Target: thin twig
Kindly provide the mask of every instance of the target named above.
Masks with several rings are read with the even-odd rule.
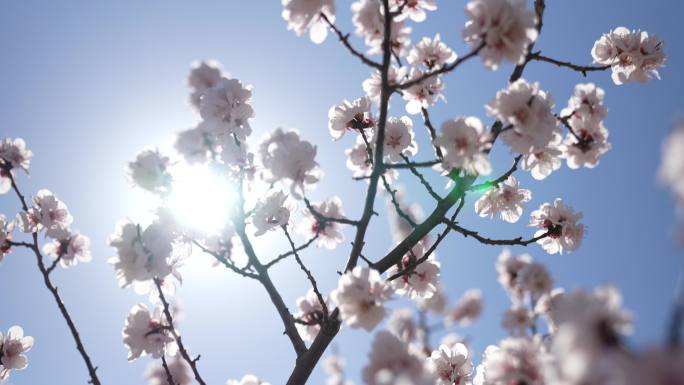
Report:
[[[350,225],[354,226],[358,225],[358,221],[345,218],[341,217],[329,217],[324,215],[317,210],[305,196],[303,199],[308,210],[317,220],[325,222],[334,222],[342,224]]]
[[[437,136],[436,131],[430,119],[428,110],[425,108],[421,108],[421,111],[424,122],[424,124],[428,130],[435,153],[438,159],[441,160],[443,159],[443,154],[441,150],[440,146],[435,143]]]
[[[234,263],[224,256],[217,253],[203,245],[194,239],[190,241],[204,252],[214,257],[215,259],[234,272],[245,277],[254,279],[258,279],[257,275],[246,270],[246,268],[238,268]]]
[[[382,181],[386,191],[390,194],[391,202],[396,211],[399,216],[403,219],[412,227],[416,227],[416,222],[411,218],[409,214],[404,211],[401,206],[397,196],[397,190],[392,188],[387,179],[385,175],[382,175]]]
[[[453,230],[467,237],[472,237],[480,242],[480,243],[490,245],[517,245],[526,246],[551,235],[550,231],[524,241],[521,236],[513,239],[493,239],[481,236],[478,232],[464,228],[445,217],[442,222]]]
[[[585,77],[587,76],[587,72],[596,71],[602,71],[611,68],[611,64],[597,66],[587,65],[580,65],[574,64],[570,62],[562,61],[555,59],[542,55],[540,51],[533,53],[529,56],[529,60],[534,60],[543,62],[547,62],[562,67],[568,68],[581,73]]]
[[[428,79],[439,75],[447,73],[452,71],[464,62],[473,57],[477,55],[481,49],[485,46],[484,40],[480,45],[464,56],[459,58],[452,63],[444,66],[438,69],[428,72],[415,79],[410,80],[399,84],[393,85],[394,90],[400,90],[409,88],[415,85],[419,84]]]
[[[494,186],[498,187],[500,183],[502,183],[508,179],[517,169],[520,161],[522,159],[522,155],[518,155],[515,159],[513,164],[509,170],[505,173],[499,177],[493,180],[482,183],[481,184],[473,185],[469,188],[469,191],[477,191],[490,188],[490,187]]]
[[[197,382],[202,385],[206,385],[199,372],[196,364],[200,356],[194,359],[191,358],[183,342],[174,325],[174,320],[170,310],[170,306],[163,293],[161,285],[161,280],[158,278],[154,278],[154,282],[157,289],[159,298],[162,303],[164,314],[170,330],[178,346],[179,351],[182,357],[189,365]]]
[[[343,34],[329,19],[324,13],[320,13],[320,16],[326,23],[335,33],[338,37],[340,41],[349,51],[352,55],[358,58],[365,64],[374,68],[379,69],[381,68],[381,64],[374,61],[365,56],[365,55],[354,48],[349,41],[349,34]]]
[[[292,255],[294,255],[294,251],[298,252],[303,250],[309,247],[315,241],[320,237],[319,232],[312,237],[308,241],[292,250],[286,252],[279,255],[269,262],[263,265],[268,269],[281,261]]]
[[[161,358],[163,368],[165,371],[167,379],[167,385],[175,385],[172,374],[168,366],[166,359],[164,355],[162,355]]]
[[[311,284],[313,290],[316,295],[321,306],[323,310],[324,320],[328,321],[327,320],[328,316],[328,309],[325,300],[323,296],[319,291],[317,283],[310,270],[305,266],[298,253],[294,243],[285,225],[280,228],[282,228],[290,244],[296,261],[302,270],[303,270]]]
[[[435,192],[433,188],[425,178],[415,167],[409,166],[409,170],[418,178],[421,184],[425,187],[428,192],[435,200],[439,201],[441,200],[441,196]],[[410,159],[401,153],[400,155],[407,165],[410,165]]]
[[[424,168],[431,167],[442,162],[439,160],[432,160],[430,161],[415,162],[397,163],[385,164],[383,168],[390,169],[396,169],[417,168]]]
[[[89,382],[93,385],[102,385],[96,373],[98,368],[93,365],[92,361],[85,348],[77,328],[60,295],[57,288],[51,281],[48,270],[45,266],[44,262],[44,258],[40,251],[37,232],[32,232],[32,244],[21,242],[12,244],[23,246],[31,249],[36,257],[38,267],[43,277],[43,281],[45,286],[51,293],[59,309],[62,316],[66,322],[72,336],[76,344],[76,347],[82,358],[87,368],[90,378]],[[20,201],[24,212],[28,211],[28,206],[24,197],[17,185],[13,175],[8,172],[12,187]]]

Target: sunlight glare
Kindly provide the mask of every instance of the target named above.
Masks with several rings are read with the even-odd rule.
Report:
[[[223,228],[230,218],[230,214],[237,200],[237,192],[235,186],[217,172],[204,165],[191,166],[183,164],[178,166],[174,171],[174,180],[168,202],[169,207],[176,218],[183,225],[202,232],[208,234]]]

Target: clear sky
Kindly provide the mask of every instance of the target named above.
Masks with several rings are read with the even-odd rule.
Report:
[[[105,261],[114,254],[105,241],[119,219],[144,213],[144,194],[130,189],[123,167],[146,145],[169,145],[175,132],[191,127],[199,118],[188,106],[185,80],[192,60],[216,58],[232,76],[254,86],[254,141],[277,126],[298,128],[305,138],[318,145],[318,161],[327,173],[311,198],[320,199],[339,194],[350,217],[358,217],[366,185],[352,180],[344,164],[344,149],[351,147],[351,137],[333,144],[326,125],[329,106],[362,95],[361,82],[371,73],[330,37],[321,47],[286,30],[279,1],[120,1],[114,2],[26,0],[0,2],[0,93],[0,136],[23,137],[35,154],[30,177],[19,177],[23,191],[29,195],[48,187],[67,203],[75,219],[74,226],[92,239],[93,262],[53,274],[105,384],[142,384],[147,357],[129,365],[120,333],[129,309],[146,298],[118,288],[112,267]],[[664,40],[669,64],[660,72],[664,80],[616,87],[606,72],[590,74],[588,79],[606,89],[607,123],[613,148],[595,169],[570,170],[565,166],[541,183],[521,172],[520,181],[534,193],[525,215],[540,204],[558,197],[585,214],[586,238],[576,253],[549,256],[536,244],[525,249],[551,269],[558,286],[569,288],[613,283],[623,290],[626,306],[637,314],[633,344],[644,345],[662,340],[683,253],[674,243],[675,215],[671,197],[656,181],[661,141],[684,111],[681,93],[684,79],[681,4],[670,0],[639,1],[633,0],[549,0],[543,34],[536,46],[549,56],[589,64],[592,44],[601,34],[620,25],[652,31]],[[211,385],[252,372],[276,385],[284,382],[294,362],[293,352],[263,288],[221,269],[188,267],[179,294],[186,313],[179,329],[193,352],[202,354],[199,368]],[[13,374],[12,384],[86,384],[87,374],[65,325],[41,280],[32,256],[18,249],[0,264],[0,329],[19,323],[36,341],[27,370]],[[454,330],[470,337],[477,352],[505,335],[498,322],[508,300],[496,281],[494,261],[501,250],[450,234],[440,251],[444,282],[452,303],[466,288],[482,287],[486,299],[483,319],[472,328]],[[436,123],[462,115],[477,115],[489,124],[483,107],[505,83],[512,66],[508,65],[492,74],[476,59],[446,77],[448,103],[439,103],[432,114]],[[413,41],[436,32],[462,56],[468,50],[460,38],[464,21],[462,0],[440,0],[440,9],[414,28]],[[524,75],[552,93],[559,109],[564,107],[576,83],[585,81],[580,74],[541,63],[531,63]],[[350,249],[346,244],[332,252],[310,249],[302,255],[327,291],[332,289]],[[358,383],[372,335],[345,328],[335,343],[347,357],[350,377]],[[496,238],[533,235],[524,218],[516,225],[476,217],[470,200],[461,223]],[[290,307],[309,287],[300,271],[289,263],[274,269],[274,280]],[[378,258],[390,248],[384,202],[378,199],[379,218],[374,218],[365,255]],[[434,205],[408,174],[400,176],[411,198],[429,212]],[[266,259],[287,249],[284,241],[257,240],[258,252]],[[496,175],[509,167],[512,157],[503,146],[492,151]],[[337,1],[340,29],[352,32],[348,2]],[[13,217],[19,207],[13,195],[0,196],[0,212]],[[431,159],[425,133],[418,129],[419,159]],[[391,114],[403,114],[403,102],[394,103]],[[323,375],[319,367],[310,383],[323,383]]]

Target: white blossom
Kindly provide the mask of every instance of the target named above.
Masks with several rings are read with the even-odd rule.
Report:
[[[340,223],[323,219],[326,218],[339,219],[344,218],[344,214],[342,210],[342,202],[340,198],[336,196],[320,203],[311,203],[312,207],[316,212],[325,218],[319,218],[308,210],[305,211],[305,217],[300,223],[298,227],[299,231],[308,239],[317,237],[316,243],[318,247],[324,247],[329,249],[333,249],[344,240],[344,235]]]
[[[323,42],[327,37],[328,29],[327,25],[320,15],[324,14],[333,24],[335,20],[335,4],[334,0],[282,0],[283,9],[282,16],[288,23],[287,30],[294,30],[298,36],[308,30],[310,38],[314,43],[319,44]]]
[[[43,250],[46,255],[54,261],[59,260],[60,265],[64,268],[75,266],[80,262],[83,263],[89,262],[93,259],[90,253],[90,239],[82,234],[67,229],[63,229],[60,234],[54,237],[52,241],[44,245]]]
[[[292,196],[299,199],[304,190],[311,188],[320,180],[322,174],[315,159],[318,148],[309,142],[300,138],[299,133],[295,130],[286,131],[281,128],[277,128],[263,139],[259,146],[259,154],[264,170],[264,180],[268,183],[274,183],[280,181],[289,183]]]
[[[8,192],[11,187],[11,181],[10,176],[13,169],[18,168],[22,169],[27,173],[34,153],[27,149],[24,140],[20,138],[10,139],[12,138],[4,138],[0,143],[0,194]]]
[[[602,36],[595,43],[591,52],[595,62],[604,65],[610,65],[612,70],[612,78],[615,84],[620,85],[631,81],[646,82],[653,76],[659,79],[658,69],[664,65],[666,59],[663,49],[663,42],[657,39],[656,35],[649,35],[646,31],[635,30],[631,31],[624,27],[619,27]]]
[[[191,91],[190,98],[190,103],[195,108],[199,110],[201,98],[205,91],[219,83],[224,76],[221,69],[220,64],[211,60],[207,61],[193,62],[192,64],[190,73],[187,80],[187,84]]]
[[[441,148],[444,154],[444,158],[442,162],[442,167],[447,173],[455,168],[462,169],[469,174],[474,174],[487,175],[491,173],[491,165],[485,151],[491,147],[490,139],[482,122],[477,117],[461,117],[444,122],[441,127],[441,131],[435,140],[435,144]]]
[[[380,331],[375,335],[368,358],[368,362],[362,371],[362,378],[364,383],[368,385],[402,385],[406,384],[425,385],[430,383],[434,384],[427,371],[423,356],[417,354],[417,353],[410,350],[408,344],[402,341],[392,334],[386,331]]]
[[[344,100],[341,104],[334,106],[329,109],[328,116],[329,122],[328,126],[332,137],[337,140],[343,137],[347,130],[351,130],[362,131],[372,129],[376,124],[371,112],[371,102],[370,97],[366,96],[350,101]]]
[[[217,139],[212,131],[213,126],[203,121],[199,123],[196,127],[179,132],[176,138],[174,145],[177,152],[182,155],[186,162],[190,164],[201,163],[205,163],[210,157],[212,152],[216,151]]]
[[[512,336],[525,336],[529,328],[533,327],[535,321],[533,312],[528,308],[521,304],[515,304],[504,312],[501,323],[502,327]]]
[[[505,130],[500,134],[505,143],[510,146],[512,151],[523,154],[527,154],[536,150],[545,148],[552,140],[557,127],[557,120],[552,111],[554,102],[550,95],[544,91],[539,89],[539,84],[535,82],[531,84],[523,79],[519,79],[509,85],[507,89],[497,92],[496,97],[486,107],[487,113],[507,125],[512,125],[512,128]]]
[[[429,70],[441,68],[445,65],[453,63],[457,59],[457,55],[445,43],[441,41],[440,35],[436,34],[434,38],[425,37],[412,48],[407,57],[407,62],[413,66],[423,65]]]
[[[530,294],[532,298],[536,300],[545,294],[551,292],[553,285],[553,281],[550,274],[544,265],[536,262],[525,263],[518,272],[516,279],[517,282],[524,291]]]
[[[462,296],[451,310],[449,310],[445,319],[445,323],[448,325],[455,323],[459,324],[461,326],[469,326],[478,320],[482,312],[482,292],[478,289],[468,289]]]
[[[200,106],[200,116],[217,131],[222,132],[227,135],[235,135],[239,141],[245,141],[252,131],[249,121],[254,115],[253,109],[250,103],[252,94],[251,86],[244,87],[238,79],[231,79],[223,78],[217,83],[205,91],[201,99]]]
[[[600,122],[607,116],[607,109],[604,105],[604,101],[605,92],[602,88],[598,87],[593,83],[580,83],[575,86],[574,95],[570,97],[567,107],[561,111],[561,116],[565,116],[571,114],[587,118],[595,122]]]
[[[426,79],[405,89],[403,93],[403,99],[407,101],[406,107],[406,111],[410,114],[414,115],[420,113],[422,108],[428,108],[435,105],[440,100],[446,100],[443,91],[446,88],[439,75],[431,76]],[[421,78],[425,73],[419,69],[413,68],[407,81],[412,81]]]
[[[574,133],[567,134],[562,146],[563,152],[561,156],[566,159],[568,167],[572,169],[576,169],[580,167],[595,168],[599,163],[599,158],[613,147],[607,140],[609,134],[602,122],[596,122],[588,118],[573,115],[568,122]]]
[[[496,265],[497,277],[498,281],[506,291],[513,296],[520,298],[525,294],[526,289],[521,280],[521,272],[524,268],[532,263],[532,257],[527,254],[515,255],[511,253],[510,249],[505,248],[501,253],[498,258]]]
[[[561,157],[562,153],[561,146],[562,137],[559,132],[554,132],[553,137],[549,143],[544,148],[535,148],[532,152],[524,154],[521,160],[522,167],[525,171],[529,171],[534,179],[539,180],[543,180],[554,171],[559,169],[561,165]]]
[[[413,312],[409,309],[398,309],[391,314],[387,322],[387,330],[406,343],[410,343],[422,336],[422,331],[414,319]]]
[[[464,385],[469,383],[469,378],[473,371],[473,366],[470,358],[470,354],[468,348],[464,344],[458,343],[451,346],[444,345],[440,345],[439,348],[431,353],[430,359],[434,365],[438,376],[437,385]]]
[[[662,154],[661,163],[659,171],[659,179],[668,185],[676,195],[680,202],[684,202],[684,124],[680,124],[665,140],[662,145]]]
[[[417,153],[417,145],[415,141],[415,137],[412,120],[407,116],[402,116],[401,118],[391,117],[387,119],[385,127],[384,146],[384,154],[386,159],[390,162],[397,162],[402,161],[402,156],[408,157],[413,156]]]
[[[415,22],[423,22],[426,18],[426,11],[433,11],[437,9],[436,0],[390,0],[390,12],[396,12],[403,5],[401,13],[395,17],[395,20],[400,21],[409,18]]]
[[[416,304],[421,311],[430,312],[437,314],[442,314],[446,310],[447,300],[446,294],[444,289],[441,285],[437,285],[436,289],[432,296],[428,298],[419,297],[415,299]]]
[[[316,294],[313,289],[309,289],[306,295],[297,299],[297,305],[298,311],[294,314],[294,318],[299,321],[295,324],[300,334],[306,341],[313,341],[316,337],[319,331],[324,318],[324,313],[323,308]]]
[[[605,383],[595,381],[612,373],[605,373],[607,368],[614,367],[617,363],[613,362],[614,352],[619,354],[620,339],[632,330],[631,315],[622,308],[621,294],[612,286],[598,288],[591,292],[577,290],[560,296],[552,310],[552,317],[558,327],[553,339],[552,350],[558,357],[558,368],[559,376],[571,384],[582,384]]]
[[[259,236],[265,234],[266,232],[281,226],[286,226],[289,221],[291,211],[285,204],[287,197],[282,191],[276,191],[268,195],[260,201],[254,211],[252,219],[252,223],[257,230],[254,236]]]
[[[519,188],[519,183],[516,178],[510,175],[505,181],[490,189],[475,202],[475,210],[480,217],[488,217],[493,218],[498,212],[503,220],[510,223],[517,222],[523,211],[523,204],[531,201],[531,190]]]
[[[270,385],[270,384],[266,382],[261,380],[256,376],[248,374],[248,375],[243,376],[240,380],[228,380],[225,385]]]
[[[473,50],[484,44],[479,53],[486,67],[495,71],[503,60],[516,64],[524,60],[527,46],[537,39],[538,33],[535,27],[536,16],[532,10],[528,9],[524,0],[472,0],[466,4],[465,12],[468,20],[463,31],[463,37]]]
[[[353,171],[353,177],[362,177],[370,175],[372,171],[372,159],[369,158],[366,144],[361,135],[358,135],[354,145],[352,148],[345,150],[347,158],[346,164],[349,169]]]
[[[584,216],[580,213],[576,212],[570,207],[565,205],[561,199],[557,198],[553,204],[545,203],[531,214],[530,226],[540,228],[535,234],[536,237],[546,233],[549,235],[537,241],[549,254],[551,254],[575,251],[581,244],[584,234],[584,225],[577,222]]]
[[[193,379],[190,366],[187,363],[179,354],[166,359],[170,374],[171,374],[174,385],[192,385]],[[161,363],[157,362],[148,365],[145,375],[149,385],[169,385],[167,374]]]
[[[353,270],[342,275],[338,282],[338,287],[331,294],[332,300],[336,303],[340,310],[341,317],[347,325],[353,328],[362,328],[368,331],[372,330],[384,318],[386,311],[384,304],[391,296],[392,290],[381,277],[378,271],[373,269],[357,266]]]
[[[143,229],[142,227],[128,220],[122,220],[116,226],[115,232],[109,238],[108,242],[110,246],[115,248],[118,254],[114,257],[110,258],[108,262],[114,265],[118,281],[120,287],[126,287],[136,283],[136,290],[144,292],[153,278],[163,279],[170,274],[176,274],[174,266],[176,262],[173,255],[173,249],[174,235],[171,229],[158,223],[154,223]]]
[[[382,84],[381,73],[377,69],[370,75],[372,76],[362,82],[362,87],[365,92],[374,102],[379,103],[381,94]],[[404,80],[407,74],[407,67],[398,67],[394,65],[390,65],[388,69],[388,85],[395,85]]]
[[[505,385],[514,384],[543,385],[547,384],[544,374],[544,366],[547,359],[538,343],[530,339],[518,337],[511,337],[501,341],[498,346],[491,345],[485,349],[482,362],[477,369],[477,374],[473,382],[474,385]]]
[[[18,215],[19,226],[22,232],[27,233],[31,233],[46,230],[46,234],[51,237],[61,233],[62,228],[67,228],[72,223],[73,218],[69,212],[67,206],[48,190],[42,189],[32,198],[33,205],[26,211],[21,211]]]
[[[14,228],[15,222],[13,221],[8,221],[6,217],[2,214],[0,214],[0,263],[5,255],[9,253],[11,249],[10,241],[12,240],[12,233]]]
[[[355,33],[365,39],[366,45],[370,47],[368,51],[369,54],[378,54],[382,52],[382,43],[384,36],[384,16],[382,12],[382,4],[380,0],[359,0],[351,4],[352,16],[352,21],[355,27]],[[404,26],[402,21],[395,18],[391,26],[390,45],[393,52],[399,55],[404,55],[410,43],[410,36],[411,28]]]
[[[441,264],[431,255],[428,259],[414,267],[410,267],[420,258],[423,257],[425,251],[422,243],[418,243],[412,250],[403,257],[400,263],[389,268],[387,271],[389,277],[393,276],[398,273],[403,272],[401,276],[391,281],[391,286],[399,295],[403,295],[412,299],[425,298],[429,298],[437,291]]]
[[[11,370],[24,370],[28,365],[28,360],[25,354],[31,349],[34,343],[34,339],[29,336],[24,336],[24,330],[19,326],[12,326],[5,336],[0,331],[0,382],[8,378]]]
[[[141,188],[154,193],[161,194],[167,193],[171,189],[172,176],[169,171],[170,161],[169,157],[163,155],[156,149],[147,148],[139,153],[134,161],[128,163],[128,174],[131,181],[136,185]]]
[[[346,364],[343,358],[337,355],[329,355],[323,363],[323,367],[328,375],[328,377],[326,381],[326,385],[353,385],[352,382],[345,379],[345,372],[344,372]]]
[[[142,355],[150,354],[153,358],[159,358],[164,354],[167,344],[171,343],[174,339],[171,335],[168,324],[162,319],[159,309],[152,314],[144,304],[137,304],[131,310],[126,320],[125,326],[122,332],[123,340],[129,351],[128,356],[128,361],[134,361]]]

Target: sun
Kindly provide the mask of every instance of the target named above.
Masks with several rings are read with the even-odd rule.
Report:
[[[236,187],[223,175],[215,169],[211,169],[205,165],[192,165],[180,164],[175,167],[171,193],[167,201],[168,207],[176,218],[182,225],[207,234],[223,228],[228,221],[237,201],[238,193]]]

